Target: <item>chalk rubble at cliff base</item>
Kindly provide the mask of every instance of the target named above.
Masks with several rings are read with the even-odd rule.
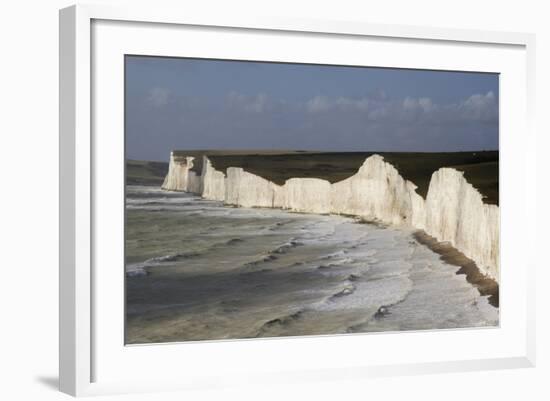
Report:
[[[481,271],[498,282],[499,278],[499,206],[484,203],[481,195],[464,177],[462,172],[451,168],[441,168],[432,174],[426,199],[417,194],[415,185],[401,176],[395,167],[378,155],[369,156],[354,176],[332,184],[326,180],[315,178],[290,178],[282,186],[237,167],[228,167],[225,174],[215,169],[207,156],[203,156],[202,171],[200,175],[192,171],[194,157],[176,157],[172,151],[170,159],[169,170],[162,186],[165,190],[192,192],[201,195],[204,199],[221,201],[230,206],[280,208],[296,212],[323,214],[342,214],[398,226],[402,225],[421,229],[439,241],[447,241],[475,262]]]

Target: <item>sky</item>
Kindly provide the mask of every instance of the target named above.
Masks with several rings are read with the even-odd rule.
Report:
[[[126,150],[128,159],[168,161],[171,150],[212,149],[277,149],[339,151],[418,151],[427,152],[481,150],[497,150],[499,145],[498,109],[499,89],[498,74],[317,65],[137,56],[125,56],[125,75]]]

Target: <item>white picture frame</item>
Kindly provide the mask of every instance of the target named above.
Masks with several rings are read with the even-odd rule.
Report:
[[[476,69],[500,72],[499,61],[506,71],[505,88],[502,92],[501,117],[501,181],[522,184],[523,191],[502,185],[502,244],[513,240],[512,227],[534,227],[537,212],[533,204],[535,189],[535,134],[532,126],[534,106],[534,36],[530,34],[368,24],[360,22],[301,20],[271,18],[244,18],[237,20],[187,13],[185,9],[165,10],[152,7],[113,8],[106,6],[79,5],[60,10],[60,390],[72,395],[85,395],[200,388],[309,380],[322,380],[354,377],[358,380],[364,377],[535,366],[534,312],[534,268],[536,261],[526,256],[520,264],[521,270],[506,272],[502,278],[502,320],[500,328],[487,330],[460,330],[416,333],[313,337],[296,339],[251,340],[188,345],[174,344],[133,347],[128,353],[121,341],[120,320],[114,323],[116,333],[107,334],[96,327],[106,327],[108,321],[101,302],[94,298],[96,291],[105,289],[105,299],[117,306],[122,296],[120,285],[105,286],[105,276],[93,270],[102,259],[95,239],[103,226],[98,219],[105,217],[97,192],[102,192],[101,168],[119,169],[112,164],[124,133],[113,128],[113,155],[106,154],[104,142],[94,140],[94,129],[102,128],[103,102],[95,103],[94,97],[105,96],[101,87],[103,69],[111,59],[101,53],[103,49],[119,61],[127,45],[125,37],[134,38],[148,28],[138,51],[151,53],[162,38],[189,27],[207,36],[211,30],[216,35],[263,35],[265,40],[282,41],[281,37],[309,40],[384,40],[388,44],[404,41],[415,46],[435,46],[442,52],[451,45],[452,52],[485,51],[495,48],[495,57],[488,61],[466,60],[460,66],[444,59],[438,65],[427,59],[420,66],[437,69]],[[376,341],[377,345],[399,341],[404,349],[434,344],[434,351],[453,341],[482,342],[477,349],[464,357],[452,352],[422,359],[413,353],[394,358],[373,352],[369,362],[358,352],[357,357],[345,352],[340,359],[334,349],[365,347]],[[142,360],[146,366],[165,361],[168,368],[182,355],[194,362],[209,355],[220,355],[224,360],[212,367],[189,369],[184,375],[150,375],[146,381],[130,369],[121,369]],[[527,240],[514,241],[516,249],[502,255],[505,267],[507,259],[518,260],[519,254],[534,255]],[[285,350],[295,357],[311,356],[311,363],[295,360],[293,369],[287,369],[283,360],[277,361],[277,355]],[[257,357],[273,356],[275,368],[263,368]],[[394,59],[383,62],[384,66],[402,66],[404,54],[396,54]],[[170,55],[177,44],[164,44],[159,54]],[[327,350],[326,362],[315,361],[315,353],[322,349]],[[119,96],[112,96],[112,111],[120,112]],[[107,185],[122,185],[118,172]],[[115,196],[112,202],[123,206],[121,197]],[[108,375],[100,371],[108,365],[113,367]],[[116,352],[104,344],[114,344],[121,349]],[[512,148],[517,165],[511,169]],[[167,356],[169,347],[175,350],[174,357]],[[231,375],[232,367],[238,368],[239,375]],[[508,98],[513,91],[519,95],[513,99]],[[238,57],[247,58],[245,50]],[[522,135],[511,135],[521,129]],[[108,127],[121,127],[115,122]],[[257,363],[253,368],[246,364]]]

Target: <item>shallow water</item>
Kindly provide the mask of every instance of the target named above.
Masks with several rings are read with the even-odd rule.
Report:
[[[457,328],[498,325],[498,311],[461,275],[456,274],[458,267],[443,263],[437,254],[414,240],[412,230],[389,228],[360,223],[349,217],[299,214],[273,209],[253,209],[225,207],[219,202],[207,201],[191,194],[166,192],[151,187],[129,186],[127,192],[126,237],[127,343],[136,343],[349,333],[356,332]]]

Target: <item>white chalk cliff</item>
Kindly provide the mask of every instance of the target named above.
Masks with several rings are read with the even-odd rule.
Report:
[[[256,175],[247,172],[240,168],[231,167],[227,169],[227,176],[225,184],[225,198],[224,200],[225,204],[246,207],[274,207],[275,190],[276,184]]]
[[[498,281],[499,271],[499,231],[500,223],[499,206],[484,204],[480,193],[464,178],[463,173],[451,168],[441,168],[432,175],[424,209],[425,210],[424,231],[441,241],[448,241],[456,248],[475,261],[482,271]]]
[[[205,156],[203,156],[203,161],[202,172],[201,176],[203,188],[202,195],[203,198],[210,200],[225,201],[225,174],[219,171],[212,167],[211,161]]]
[[[237,167],[227,167],[227,176],[213,167],[208,157],[204,156],[202,173],[199,177],[192,171],[193,157],[175,157],[172,152],[168,172],[162,188],[168,190],[185,191],[200,194],[206,199],[217,200],[233,206],[279,208],[297,212],[324,214],[342,214],[356,216],[366,220],[421,229],[438,240],[450,242],[453,246],[475,262],[481,271],[499,282],[499,206],[485,204],[480,193],[464,178],[463,173],[451,168],[442,168],[433,173],[426,198],[416,193],[416,187],[412,182],[405,180],[393,166],[377,154],[367,158],[356,174],[344,180],[332,184],[327,180],[312,178],[290,178],[282,186],[268,180]]]
[[[171,152],[169,164],[169,169],[161,188],[165,190],[180,191],[187,191],[188,174],[190,168],[188,163],[192,163],[192,157],[179,157],[173,154],[175,152]]]
[[[193,161],[195,157],[185,156],[177,156],[171,151],[169,166],[169,169],[161,188],[165,190],[174,191],[184,191],[198,194],[202,194],[203,190],[203,180],[201,176],[197,176],[196,172],[191,170],[194,165]]]

